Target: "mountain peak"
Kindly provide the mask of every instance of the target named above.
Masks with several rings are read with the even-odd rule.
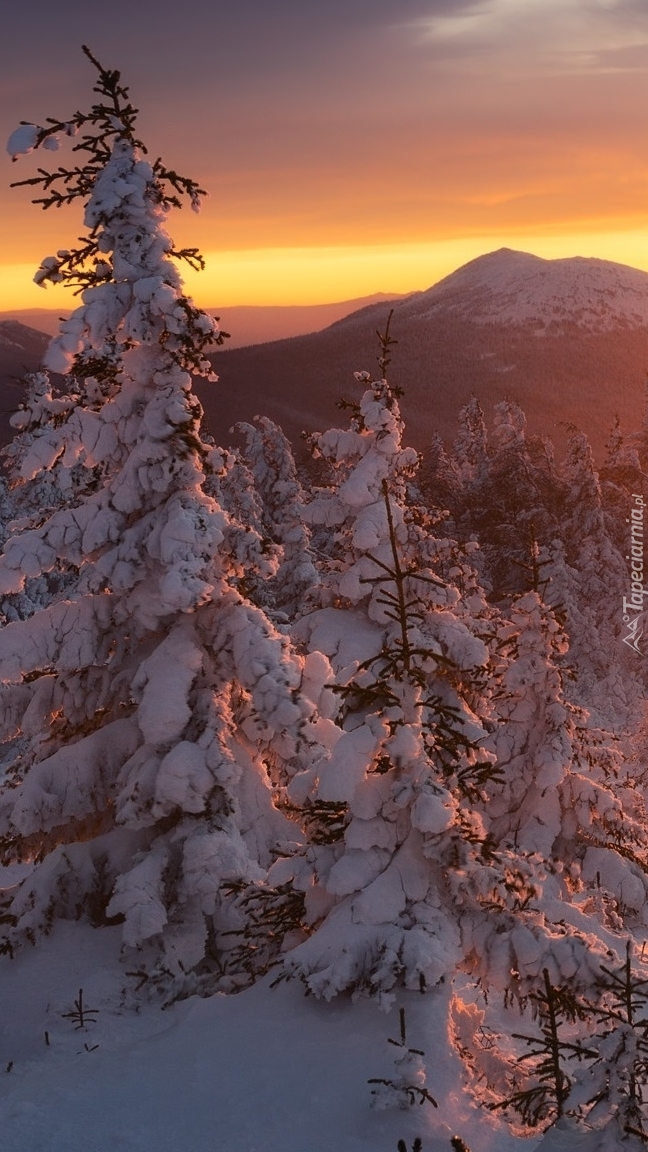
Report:
[[[533,328],[539,335],[579,328],[594,333],[629,328],[648,328],[648,273],[615,262],[578,256],[551,260],[505,247],[470,261],[429,289],[404,302],[398,309],[402,315],[433,316],[445,312],[482,324],[518,325]]]

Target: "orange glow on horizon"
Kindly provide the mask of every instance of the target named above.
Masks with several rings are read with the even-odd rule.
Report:
[[[418,243],[327,247],[271,248],[206,252],[206,271],[197,274],[185,266],[182,270],[187,292],[201,306],[214,309],[242,305],[265,306],[309,305],[349,300],[379,292],[401,294],[429,288],[457,268],[480,255],[504,247],[530,252],[543,258],[552,259],[575,256],[598,257],[648,271],[648,228],[631,230],[570,232],[562,234],[527,233],[464,237]],[[45,290],[32,283],[36,264],[0,265],[0,311],[41,308],[67,313],[80,303],[71,290],[49,286]]]
[[[178,247],[198,245],[207,255],[207,271],[200,277],[186,270],[187,291],[208,308],[329,303],[372,294],[424,290],[470,259],[503,246],[547,257],[594,256],[648,270],[648,164],[645,158],[645,85],[648,72],[648,24],[636,3],[571,0],[492,0],[487,3],[377,5],[368,0],[340,6],[334,18],[320,5],[302,5],[296,22],[292,4],[260,5],[200,6],[200,20],[162,1],[166,14],[152,54],[150,21],[132,5],[128,41],[89,4],[83,9],[86,43],[100,42],[121,69],[141,113],[141,133],[150,150],[210,191],[198,220],[190,211],[172,212],[168,228]],[[30,180],[41,160],[49,167],[52,157],[21,156],[14,166],[7,158],[0,190],[0,311],[41,308],[67,312],[78,303],[71,292],[34,287],[32,276],[42,257],[74,244],[83,226],[79,203],[44,213],[29,202],[37,188],[7,186]],[[56,108],[78,108],[87,98],[92,72],[69,44],[79,19],[65,7],[44,11],[35,28],[26,5],[7,16],[39,64],[26,71],[22,53],[8,60],[1,79],[4,139],[21,119],[43,118],[56,92]],[[74,158],[72,142],[63,141],[58,164]]]

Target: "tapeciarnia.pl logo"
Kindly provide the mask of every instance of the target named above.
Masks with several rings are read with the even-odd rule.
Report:
[[[623,596],[623,621],[627,628],[627,634],[622,638],[623,642],[640,654],[639,642],[643,634],[644,596],[648,595],[648,590],[644,588],[644,519],[645,503],[642,495],[632,494],[634,505],[631,510],[630,517],[627,522],[630,526],[630,554],[625,557],[630,561],[631,589],[630,596]]]

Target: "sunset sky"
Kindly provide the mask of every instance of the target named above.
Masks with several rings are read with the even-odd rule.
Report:
[[[186,278],[191,292],[204,305],[313,303],[425,288],[472,257],[505,245],[545,256],[595,255],[648,269],[648,5],[645,0],[220,0],[156,0],[155,6],[131,0],[26,0],[3,11],[0,56],[0,127],[4,140],[21,119],[42,123],[47,116],[64,117],[90,102],[93,73],[79,46],[85,41],[107,66],[119,68],[141,113],[140,130],[152,153],[203,184],[211,194],[201,214],[175,213],[168,226],[177,243],[199,245],[209,261],[205,275]],[[38,159],[26,156],[12,166],[6,153],[0,193],[0,309],[46,306],[61,310],[75,303],[64,289],[39,289],[30,282],[40,258],[72,243],[81,230],[79,210],[42,212],[29,203],[29,189],[8,189],[9,182],[32,175]],[[44,153],[43,160],[57,162],[62,154]]]

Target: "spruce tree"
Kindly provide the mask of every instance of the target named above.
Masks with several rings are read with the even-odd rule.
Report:
[[[309,596],[320,583],[311,548],[310,534],[303,520],[303,510],[306,497],[297,473],[297,467],[289,441],[279,427],[267,417],[256,417],[254,425],[242,423],[236,427],[245,437],[244,459],[250,469],[261,506],[261,522],[265,535],[279,551],[279,563],[274,579],[265,585],[265,598],[274,611],[281,613],[284,620],[289,621],[305,609]]]
[[[99,481],[99,469],[87,467],[79,461],[72,427],[79,407],[90,402],[82,384],[73,378],[67,380],[68,390],[54,389],[48,372],[42,371],[25,376],[23,400],[9,421],[17,431],[12,441],[2,450],[8,479],[12,513],[2,533],[2,544],[11,536],[39,526],[57,510],[78,505],[91,491],[96,491]],[[3,616],[8,621],[25,618],[38,609],[69,593],[79,576],[76,564],[66,564],[60,557],[58,563],[50,570],[28,578],[20,591],[5,595],[0,603]]]
[[[622,641],[623,599],[630,583],[629,560],[624,559],[624,552],[630,552],[630,530],[628,523],[632,501],[628,500],[624,511],[622,527],[625,531],[624,551],[620,551],[614,540],[619,526],[611,527],[603,505],[601,487],[588,440],[584,433],[576,431],[570,438],[565,458],[561,466],[564,496],[561,524],[561,536],[564,542],[566,563],[577,573],[577,579],[565,601],[567,627],[571,638],[573,655],[579,670],[577,687],[580,701],[593,708],[608,722],[626,721],[635,709],[638,694],[642,695],[640,662],[628,659],[628,652]]]
[[[595,1130],[599,1137],[598,1148],[603,1152],[617,1148],[637,1148],[648,1142],[648,1127],[645,1105],[648,1076],[648,981],[645,970],[639,972],[633,962],[632,945],[628,939],[624,961],[617,969],[603,964],[596,987],[597,999],[590,1007],[590,1033],[587,1042],[590,1057],[586,1066],[576,1069],[575,1086],[570,1099],[572,1109],[580,1108],[587,1126]]]
[[[467,520],[473,523],[486,556],[495,595],[500,597],[518,594],[529,587],[527,571],[534,546],[546,544],[552,537],[555,527],[555,503],[557,483],[551,459],[546,453],[536,453],[536,460],[532,459],[526,433],[526,418],[520,406],[512,401],[504,401],[495,405],[493,445],[489,458],[486,480],[476,495],[478,519],[468,510]]]
[[[488,438],[482,406],[476,397],[472,396],[469,401],[460,411],[458,419],[459,429],[453,448],[453,459],[464,486],[477,487],[485,481],[488,471]]]
[[[432,987],[465,961],[489,980],[493,974],[488,953],[492,938],[503,935],[523,912],[535,888],[531,866],[510,850],[494,856],[488,829],[487,791],[497,769],[486,747],[494,618],[478,585],[469,577],[468,564],[449,566],[454,582],[441,573],[450,542],[431,538],[417,510],[408,504],[408,482],[417,465],[416,453],[402,447],[402,427],[397,398],[386,379],[370,382],[347,429],[332,429],[314,439],[316,448],[333,465],[332,483],[315,491],[303,514],[311,524],[328,524],[335,534],[330,560],[322,575],[322,607],[302,616],[295,631],[307,646],[329,656],[336,674],[334,690],[340,700],[339,731],[329,760],[293,778],[289,791],[295,803],[323,814],[326,804],[334,821],[312,846],[272,866],[269,884],[289,884],[304,894],[304,927],[310,937],[286,953],[283,971],[300,977],[310,992],[328,998],[345,988],[386,998],[399,983],[414,988]]]
[[[446,450],[440,433],[435,433],[428,448],[424,451],[421,472],[421,485],[425,499],[430,507],[446,510],[454,517],[458,515],[463,494],[463,478],[459,475],[456,459],[451,457]]]
[[[72,136],[76,162],[19,182],[38,189],[43,207],[82,200],[87,233],[77,246],[44,259],[36,279],[76,285],[82,300],[51,345],[45,361],[52,370],[72,373],[84,386],[66,421],[65,453],[95,477],[96,483],[7,540],[0,561],[0,589],[17,594],[29,579],[68,565],[79,571],[71,594],[4,628],[0,636],[2,734],[10,775],[0,797],[0,826],[4,861],[31,860],[34,865],[11,897],[12,940],[34,939],[60,916],[122,921],[125,947],[135,951],[135,967],[185,981],[188,974],[220,970],[223,882],[257,879],[300,830],[277,810],[268,770],[289,774],[318,755],[307,725],[316,705],[299,692],[304,662],[238,588],[242,571],[258,557],[254,533],[236,523],[204,488],[205,473],[216,476],[228,469],[228,455],[200,439],[200,406],[191,392],[191,372],[214,378],[206,350],[219,336],[215,323],[183,294],[176,258],[201,266],[196,249],[176,251],[164,225],[170,209],[186,198],[197,209],[203,191],[158,160],[151,164],[136,133],[136,111],[117,71],[107,70],[84,48],[97,73],[97,100],[88,111],[15,130],[9,145],[15,155]]]

